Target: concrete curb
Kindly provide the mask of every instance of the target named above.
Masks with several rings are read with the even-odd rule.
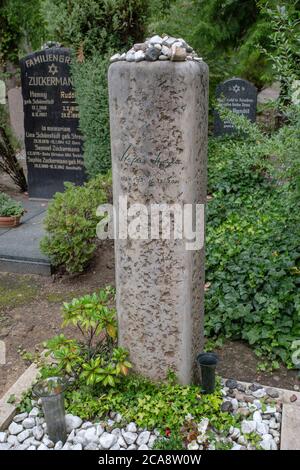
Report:
[[[300,410],[299,406],[297,407],[293,404],[284,404],[282,411],[282,418],[281,441],[280,450],[300,450]]]
[[[18,402],[21,398],[22,394],[28,390],[34,381],[37,377],[38,373],[38,369],[35,364],[31,364],[25,371],[2,397],[0,400],[0,432],[6,429],[12,420],[16,412]],[[7,401],[12,394],[16,397],[16,404],[7,403]]]

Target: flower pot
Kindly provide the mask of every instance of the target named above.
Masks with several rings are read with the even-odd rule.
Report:
[[[41,399],[44,415],[47,426],[47,432],[50,439],[55,443],[59,441],[65,442],[67,437],[66,425],[65,418],[64,397],[63,393],[68,383],[63,379],[59,377],[52,377],[39,381],[33,388],[33,394]]]
[[[213,353],[202,353],[197,356],[197,361],[200,367],[201,371],[202,389],[203,393],[208,394],[213,393],[215,389],[215,372],[216,366],[219,360],[218,356]]]
[[[10,216],[8,217],[4,216],[0,216],[0,227],[6,227],[4,228],[14,227],[18,226],[20,223],[21,216]]]

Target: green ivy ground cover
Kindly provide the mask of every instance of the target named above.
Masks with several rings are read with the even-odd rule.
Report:
[[[300,338],[300,296],[299,292],[300,256],[299,167],[299,125],[296,121],[294,124],[283,128],[276,134],[270,137],[261,135],[254,127],[249,138],[226,139],[222,140],[212,139],[209,144],[209,163],[208,167],[209,191],[213,198],[208,202],[207,219],[206,260],[206,281],[212,283],[206,294],[206,335],[212,338],[225,338],[244,340],[250,344],[258,355],[267,359],[261,366],[266,368],[279,366],[279,361],[283,361],[287,366],[292,367],[293,341]]]

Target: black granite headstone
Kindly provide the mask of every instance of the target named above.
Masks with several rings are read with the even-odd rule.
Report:
[[[25,57],[20,61],[21,67],[22,91],[24,106],[25,145],[28,171],[28,177],[29,197],[50,199],[58,191],[64,191],[64,182],[68,181],[80,185],[85,181],[85,174],[83,164],[83,138],[79,130],[79,117],[70,69],[71,56],[69,49],[54,47],[33,53]]]
[[[246,80],[239,78],[233,78],[228,80],[227,80],[217,86],[216,91],[216,97],[218,102],[223,106],[236,113],[244,116],[254,123],[256,120],[257,90],[255,86]],[[228,121],[222,121],[217,111],[215,112],[214,127],[214,134],[218,136],[226,134],[232,134],[235,130],[233,125]]]

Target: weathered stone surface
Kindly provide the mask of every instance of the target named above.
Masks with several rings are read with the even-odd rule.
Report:
[[[206,154],[208,86],[208,69],[205,63],[157,61],[151,64],[144,62],[132,64],[117,62],[109,67],[109,79],[111,138],[113,167],[114,205],[118,212],[120,196],[127,196],[129,208],[134,203],[150,204],[175,203],[206,204]],[[115,243],[116,255],[117,304],[120,345],[128,349],[136,370],[153,379],[164,379],[169,368],[174,370],[182,383],[190,383],[196,370],[196,355],[203,347],[203,335],[204,250],[186,250],[185,240],[165,240],[161,239],[147,240],[117,239]]]

